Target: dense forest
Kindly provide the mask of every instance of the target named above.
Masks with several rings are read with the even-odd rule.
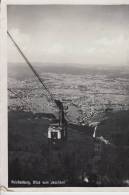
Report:
[[[100,123],[97,129],[96,138],[93,138],[93,128],[70,125],[68,127],[68,139],[66,143],[54,147],[48,144],[47,135],[47,130],[51,120],[53,119],[53,116],[48,114],[43,115],[23,112],[17,111],[19,112],[9,112],[9,186],[22,186],[10,183],[13,180],[30,181],[29,186],[23,184],[24,187],[39,186],[52,186],[50,181],[59,181],[63,183],[54,185],[57,186],[127,186],[129,177],[129,111],[121,111],[114,113],[108,113],[107,118]],[[100,138],[102,137],[109,141],[104,143]],[[37,180],[41,184],[33,184],[33,180]],[[100,152],[96,151],[96,147],[100,146]],[[49,183],[45,182],[49,180]]]

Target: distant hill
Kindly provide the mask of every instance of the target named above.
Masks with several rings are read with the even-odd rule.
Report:
[[[104,67],[97,65],[99,66],[94,66],[86,65],[86,67],[80,65],[80,67],[79,68],[79,64],[60,64],[40,63],[36,62],[38,63],[32,63],[32,64],[39,73],[47,72],[49,73],[66,74],[79,75],[86,74],[97,75],[102,74],[107,75],[112,78],[120,76],[125,76],[123,77],[128,78],[129,76],[129,67],[114,67],[102,66]],[[12,77],[20,78],[20,80],[22,76],[23,80],[26,76],[29,77],[33,75],[33,74],[29,68],[25,63],[17,63],[19,64],[14,63],[10,63],[9,65],[8,63],[8,75]]]

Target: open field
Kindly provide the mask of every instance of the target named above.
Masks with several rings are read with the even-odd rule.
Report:
[[[128,67],[124,69],[119,68],[109,69],[111,68],[104,69],[90,68],[83,69],[70,66],[52,66],[48,65],[48,67],[36,67],[41,77],[52,93],[56,99],[60,99],[69,110],[66,110],[67,116],[69,121],[75,123],[85,123],[96,122],[101,121],[104,117],[105,110],[112,109],[115,111],[121,110],[125,110],[129,109],[129,72]],[[57,115],[57,111],[49,101],[49,97],[46,97],[47,94],[45,90],[43,90],[40,84],[34,76],[27,67],[23,64],[19,64],[11,67],[8,72],[9,76],[8,82],[9,84],[9,88],[13,90],[20,98],[18,98],[13,94],[9,92],[9,110],[15,110],[21,108],[25,111],[31,111],[35,113],[38,112],[52,113]]]

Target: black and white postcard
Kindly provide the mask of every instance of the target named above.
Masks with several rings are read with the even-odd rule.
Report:
[[[8,188],[55,187],[129,187],[129,4],[112,5],[92,4],[54,4],[7,4],[7,70],[8,138]]]

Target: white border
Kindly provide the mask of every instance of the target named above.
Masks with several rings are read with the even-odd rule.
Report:
[[[129,0],[2,0],[4,1],[8,4],[80,4],[91,5],[95,4],[96,6],[96,4],[101,5],[114,5],[112,4],[116,5],[125,4],[129,4]]]
[[[16,4],[22,5],[23,4],[31,5],[32,3],[33,5],[40,4],[70,4],[75,4],[80,5],[78,4],[93,5],[118,5],[122,4],[125,5],[129,4],[129,0],[1,0],[1,30],[0,35],[1,33],[1,48],[0,55],[1,53],[0,74],[0,158],[0,184],[6,186],[7,188],[8,184],[8,135],[8,131],[7,104],[7,43],[6,45],[7,39],[7,33],[6,35],[7,27],[7,5]],[[38,187],[40,188],[8,188],[9,190],[22,192],[26,191],[27,192],[42,192],[40,191],[51,192],[56,191],[60,192],[64,191],[65,192],[69,192],[73,191],[80,192],[90,191],[94,192],[99,191],[97,192],[111,191],[109,192],[116,191],[124,191],[128,192],[129,188],[128,187],[116,188],[117,187],[111,188],[106,188],[100,187],[102,188],[90,187],[75,187],[77,188],[66,187],[50,188],[52,187],[46,188],[42,188]]]
[[[1,2],[1,24],[1,33],[0,31],[1,38],[1,42],[0,49],[1,47],[0,66],[0,158],[0,172],[1,182],[0,184],[3,185],[7,186],[8,170],[7,172],[8,162],[8,144],[7,137],[8,139],[7,132],[7,110],[7,52],[6,54],[7,46],[6,42],[7,38],[7,32],[6,34],[7,25],[6,8],[6,4],[3,2]]]

